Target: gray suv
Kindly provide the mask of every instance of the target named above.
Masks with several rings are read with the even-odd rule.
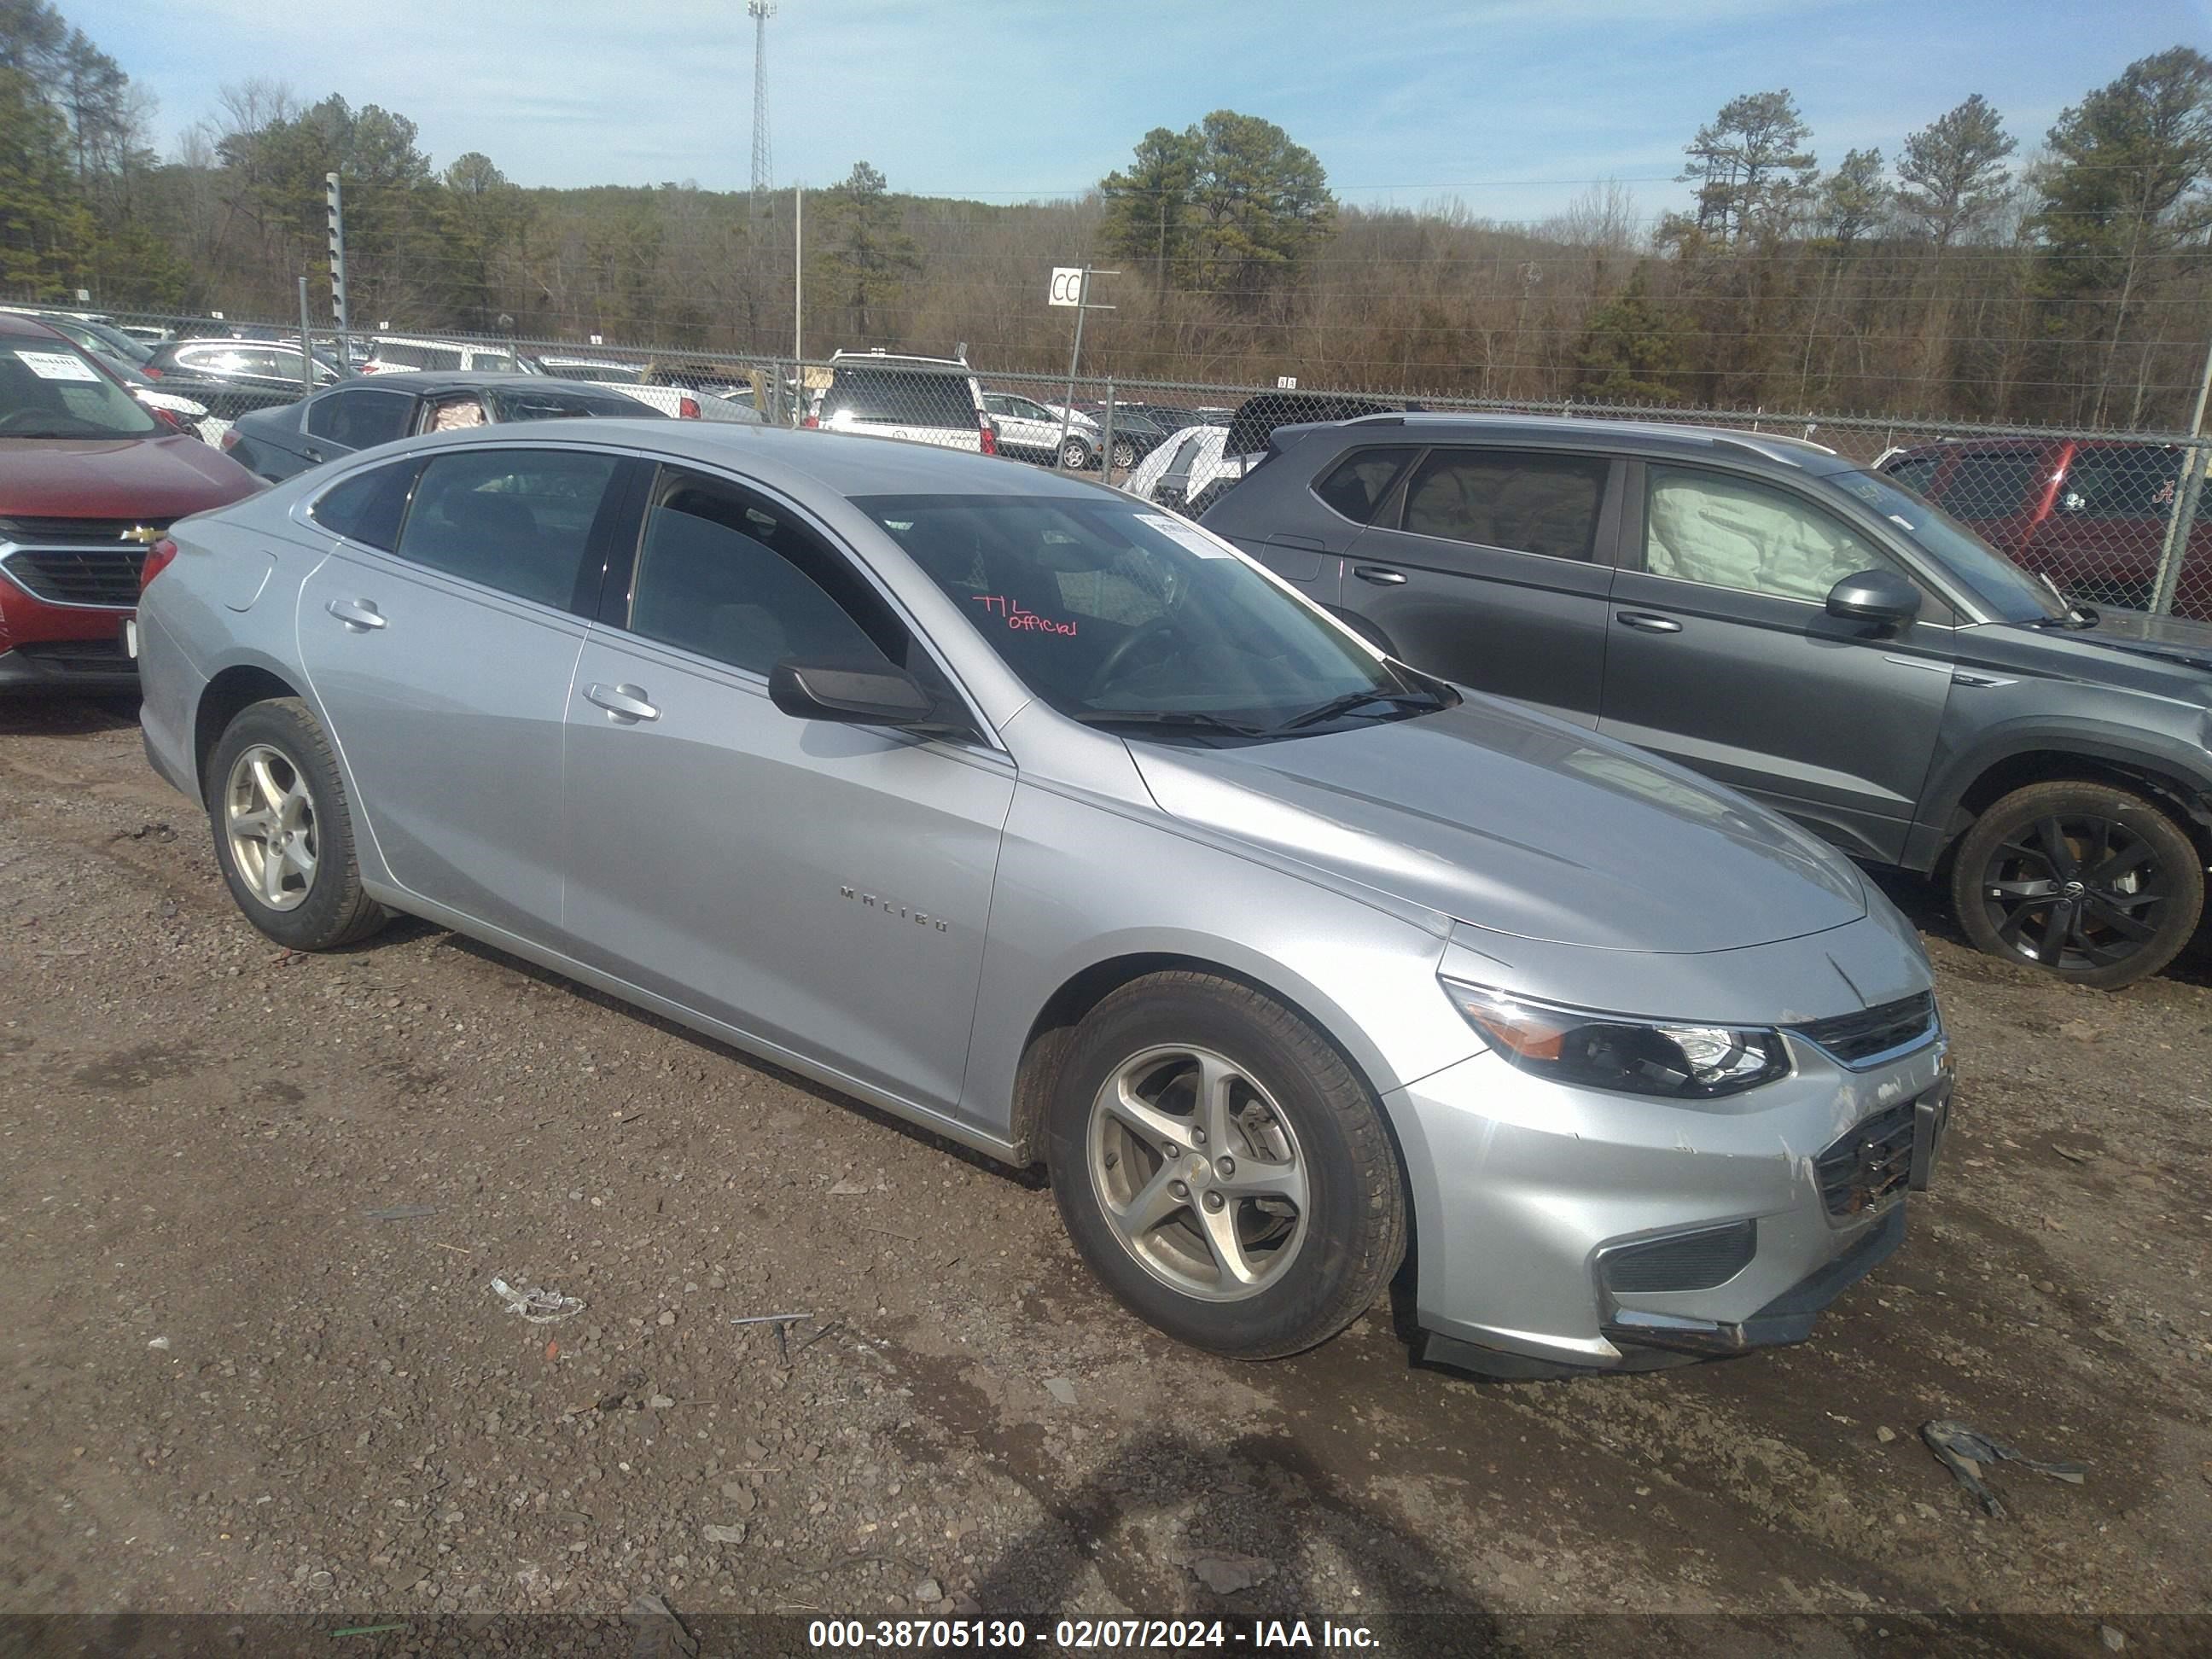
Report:
[[[1963,930],[1978,947],[2096,988],[2125,985],[2164,968],[2197,927],[2212,839],[2212,627],[2191,621],[2069,605],[1948,515],[1893,480],[1814,444],[1756,434],[1592,421],[1406,414],[1277,429],[1264,459],[1203,521],[1408,665],[1521,702],[1692,766],[1806,824],[1863,862],[1948,876]]]

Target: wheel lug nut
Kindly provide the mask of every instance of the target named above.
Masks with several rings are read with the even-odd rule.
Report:
[[[1204,1128],[1194,1127],[1191,1132],[1191,1138],[1194,1145],[1202,1146],[1206,1143],[1207,1137]]]
[[[1171,1141],[1164,1144],[1162,1150],[1163,1156],[1166,1160],[1174,1161],[1181,1157],[1182,1149],[1175,1143]]]
[[[1219,1176],[1224,1178],[1233,1177],[1236,1168],[1235,1160],[1231,1158],[1224,1156],[1216,1160],[1215,1167]]]
[[[1208,1191],[1204,1196],[1204,1206],[1210,1212],[1218,1212],[1224,1207],[1224,1200],[1218,1192]]]
[[[1189,1190],[1188,1185],[1180,1179],[1170,1182],[1170,1189],[1171,1194],[1177,1198],[1188,1198]]]

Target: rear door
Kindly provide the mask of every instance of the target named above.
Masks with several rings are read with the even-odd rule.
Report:
[[[1692,767],[1814,827],[1846,849],[1890,863],[1899,860],[1931,760],[1952,681],[1952,632],[1948,605],[1923,585],[1922,619],[1894,631],[1827,615],[1826,594],[1843,577],[1876,568],[1913,577],[1868,537],[1821,504],[1772,483],[1711,468],[1635,463],[1624,563],[1613,586],[1601,731]]]
[[[1607,599],[1614,573],[1611,561],[1623,464],[1601,454],[1452,445],[1429,449],[1400,481],[1346,554],[1340,603],[1346,611],[1370,623],[1404,661],[1458,683],[1522,701],[1588,727],[1598,724],[1608,635]]]
[[[303,586],[298,616],[300,655],[351,777],[356,807],[395,879],[412,892],[492,926],[546,942],[556,936],[561,907],[561,732],[569,685],[600,581],[605,520],[624,464],[615,455],[574,447],[452,448],[369,472],[394,475],[407,499],[404,519],[388,512],[375,522],[398,525],[397,533],[343,539]]]

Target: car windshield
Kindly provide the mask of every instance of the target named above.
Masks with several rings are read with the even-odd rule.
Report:
[[[41,439],[141,437],[167,429],[133,397],[62,339],[50,339],[0,348],[0,438]]]
[[[1826,482],[1889,521],[2005,621],[2030,622],[2064,617],[2068,608],[2045,585],[2020,568],[1970,529],[1928,501],[1880,473],[1849,470],[1828,476]]]
[[[1193,741],[1250,740],[1302,735],[1349,721],[1413,716],[1456,702],[1449,688],[1386,662],[1218,538],[1184,520],[1126,501],[951,495],[863,497],[856,501],[969,616],[999,654],[1037,696],[1060,712],[1088,723]]]

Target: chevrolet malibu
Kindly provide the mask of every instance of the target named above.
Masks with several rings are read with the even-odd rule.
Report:
[[[1018,1166],[1043,1162],[1075,1249],[1130,1310],[1183,1342],[1250,1359],[1306,1349],[1361,1316],[1409,1257],[1423,1358],[1498,1376],[1649,1367],[1803,1338],[1820,1309],[1896,1247],[1947,1121],[1951,1077],[1927,962],[1913,933],[1837,854],[1723,787],[1569,724],[1462,690],[1384,656],[1209,532],[1111,490],[976,456],[829,433],[585,421],[431,435],[374,450],[178,526],[152,558],[140,614],[146,746],[155,769],[206,807],[222,873],[247,919],[283,945],[320,951],[363,939],[396,911],[430,919],[730,1042]]]

